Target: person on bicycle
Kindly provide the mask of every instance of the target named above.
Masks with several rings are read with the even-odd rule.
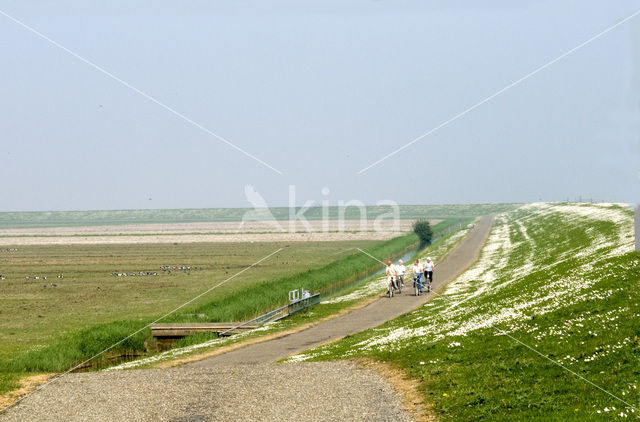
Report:
[[[393,295],[393,291],[397,289],[396,285],[396,281],[397,271],[395,266],[394,266],[390,260],[387,261],[387,266],[385,271],[386,277],[387,275],[388,287],[390,295],[391,296]]]
[[[419,261],[420,260],[415,260],[413,265],[412,268],[413,275],[414,289],[416,289],[418,293],[416,294],[420,294],[422,291],[422,282],[423,268]]]
[[[398,260],[398,264],[396,265],[397,277],[397,284],[398,290],[401,294],[403,284],[404,282],[404,277],[406,270],[402,260],[400,260],[402,259]]]
[[[430,257],[427,257],[426,261],[424,264],[424,271],[425,281],[427,284],[427,291],[430,292],[432,288],[433,274],[433,273],[435,266]]]

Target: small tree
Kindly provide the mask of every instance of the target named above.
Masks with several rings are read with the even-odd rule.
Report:
[[[431,243],[433,233],[429,221],[425,219],[420,219],[415,221],[413,225],[413,231],[418,237],[420,241],[420,247],[428,245]]]

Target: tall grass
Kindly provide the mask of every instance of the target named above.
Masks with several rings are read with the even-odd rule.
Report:
[[[0,373],[43,372],[63,372],[98,354],[107,348],[119,342],[133,333],[143,328],[149,323],[147,321],[120,321],[92,326],[64,337],[45,347],[28,350],[12,359],[6,359],[0,360]],[[150,333],[150,329],[144,329],[135,335],[123,341],[86,367],[98,367],[111,360],[116,356],[139,353],[145,350],[144,344]]]

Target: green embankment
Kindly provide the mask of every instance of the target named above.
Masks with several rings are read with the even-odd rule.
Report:
[[[512,420],[576,421],[638,418],[640,385],[640,256],[633,251],[633,214],[625,208],[614,206],[557,204],[529,206],[500,217],[477,263],[424,307],[379,327],[347,338],[335,344],[309,351],[297,359],[327,360],[366,356],[392,363],[420,381],[425,400],[441,420]]]

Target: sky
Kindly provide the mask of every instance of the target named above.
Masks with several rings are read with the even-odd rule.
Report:
[[[358,200],[370,205],[386,199],[402,204],[486,203],[578,200],[637,202],[640,197],[640,15],[618,24],[640,10],[640,3],[633,1],[473,1],[202,1],[70,1],[0,0],[0,211],[250,207],[245,191],[257,191],[268,206]],[[403,150],[371,166],[403,146]]]

